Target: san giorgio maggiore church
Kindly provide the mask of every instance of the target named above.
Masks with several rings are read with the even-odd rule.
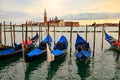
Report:
[[[72,22],[66,21],[68,22],[64,22],[64,20],[62,19],[58,19],[58,17],[56,15],[54,19],[52,18],[49,19],[49,26],[63,27],[64,26],[71,26],[71,24]],[[38,26],[47,26],[48,22],[47,13],[45,8],[44,13],[44,22],[38,22],[32,23],[30,20],[28,24],[31,24],[35,26],[35,25]],[[73,21],[73,26],[80,26],[79,23],[80,22],[74,22]]]

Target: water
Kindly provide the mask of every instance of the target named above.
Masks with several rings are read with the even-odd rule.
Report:
[[[74,27],[73,30],[74,31],[72,41],[72,52],[71,54],[68,47],[68,53],[66,57],[61,60],[54,63],[48,63],[46,59],[40,59],[27,63],[25,63],[21,55],[16,57],[0,61],[0,80],[120,80],[120,61],[119,57],[120,52],[116,51],[115,49],[111,48],[109,44],[104,40],[104,47],[102,51],[101,49],[101,42],[102,36],[101,32],[97,32],[96,35],[96,40],[95,57],[93,58],[91,57],[90,61],[88,64],[84,64],[81,62],[77,61],[75,55],[74,56],[75,51],[75,47],[74,46],[76,38],[76,36],[77,36],[75,31],[78,31],[81,36],[85,38],[85,27]],[[58,28],[57,26],[56,30],[59,31],[65,31],[63,32],[56,32],[56,39],[57,41],[62,34],[66,36],[68,40],[69,43],[70,41],[70,33],[66,32],[69,31],[70,31],[70,27],[62,27]],[[93,28],[91,27],[87,29],[91,32],[88,33],[88,41],[90,42],[91,50],[93,47]],[[108,28],[109,27],[105,28],[108,33],[116,38],[117,38],[117,33],[108,32],[111,31],[116,31],[119,29],[114,27]],[[22,41],[21,36],[22,35],[20,32],[16,32],[16,42],[18,43]],[[7,31],[7,44],[10,44],[10,35]],[[102,30],[101,26],[100,28],[96,28],[97,31],[101,31]],[[54,33],[50,31],[50,34],[53,38]],[[16,30],[22,30],[19,26]],[[43,33],[42,36],[45,37],[46,33]],[[38,30],[39,29],[35,27],[34,30]],[[53,29],[53,27],[49,29],[52,31]],[[44,32],[46,28],[43,28]],[[31,36],[31,33],[29,33],[29,36]],[[52,48],[54,44],[52,42]],[[80,31],[84,31],[83,32],[79,32]],[[70,54],[72,55],[70,58]],[[30,27],[29,30],[31,29]],[[8,29],[9,31],[9,28]]]

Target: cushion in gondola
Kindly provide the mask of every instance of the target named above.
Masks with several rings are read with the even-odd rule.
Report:
[[[46,49],[46,44],[43,40],[41,43],[40,41],[39,48],[39,49],[44,50]]]
[[[19,44],[15,43],[15,49],[17,50],[22,48],[21,44]]]
[[[66,49],[66,43],[64,42],[59,42],[56,44],[56,48],[62,50]]]

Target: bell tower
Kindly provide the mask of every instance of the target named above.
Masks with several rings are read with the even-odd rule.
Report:
[[[47,22],[47,17],[46,8],[44,11],[44,23],[46,26]]]

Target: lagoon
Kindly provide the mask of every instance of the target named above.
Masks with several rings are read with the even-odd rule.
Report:
[[[75,52],[75,47],[74,47],[77,34],[75,33],[79,33],[85,40],[85,26],[82,26],[78,27],[74,27],[73,29],[72,48],[72,52],[71,54],[70,52],[70,46],[69,44],[68,52],[67,56],[64,59],[54,63],[48,63],[46,59],[42,59],[37,60],[27,63],[25,63],[21,55],[10,59],[2,60],[0,62],[0,80],[120,80],[120,60],[119,55],[120,57],[120,52],[110,47],[110,45],[104,39],[104,43],[103,50],[101,50],[101,45],[102,43],[101,38],[102,40],[102,35],[101,30],[102,32],[102,27],[100,27],[96,28],[96,37],[96,42],[95,55],[93,59],[91,55],[91,58],[90,63],[86,65],[76,60],[76,58],[74,54]],[[60,31],[61,32],[56,32],[56,41],[58,40],[61,35],[65,35],[67,38],[70,45],[70,27],[56,27],[56,31]],[[90,44],[91,49],[93,50],[93,32],[94,28],[93,27],[89,27],[88,30],[88,41]],[[113,31],[118,31],[118,28],[116,27],[105,27],[106,32],[107,32],[111,35],[116,38],[118,37],[118,33],[116,32],[110,32]],[[19,43],[22,41],[22,33],[20,32],[16,32],[16,42]],[[44,38],[47,33],[46,32],[47,27],[45,27],[41,29],[45,32],[42,32],[42,38]],[[10,44],[11,40],[10,39],[10,34],[11,33],[7,32],[7,44],[11,45]],[[54,38],[53,27],[50,27],[50,35]],[[16,30],[22,30],[21,27],[16,27]],[[37,27],[32,28],[35,30],[39,30],[39,28]],[[27,35],[31,37],[31,32],[30,31]],[[55,43],[52,43],[52,49],[54,44]],[[9,30],[9,28],[6,29]],[[31,28],[28,29],[31,30]],[[35,34],[35,33],[36,32],[32,33]],[[1,39],[4,40],[4,38]],[[70,53],[71,55],[70,57]],[[3,42],[4,44],[4,41]]]

